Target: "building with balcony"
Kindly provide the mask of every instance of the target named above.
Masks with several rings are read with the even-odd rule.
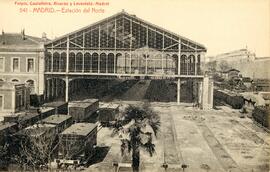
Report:
[[[30,95],[36,95],[39,99],[43,100],[44,84],[44,62],[43,64],[44,56],[44,44],[47,40],[46,36],[44,33],[43,38],[39,38],[27,35],[23,29],[21,33],[5,33],[3,30],[0,36],[0,81],[12,82],[28,84],[31,89]]]

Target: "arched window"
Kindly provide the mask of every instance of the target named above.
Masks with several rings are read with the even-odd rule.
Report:
[[[60,70],[61,72],[65,72],[66,70],[66,59],[67,55],[64,51],[62,54],[61,52],[60,61]]]
[[[186,62],[187,56],[185,55],[181,55],[180,64],[180,73],[183,75],[187,74],[187,69]]]
[[[60,54],[56,52],[56,53],[53,54],[53,70],[54,72],[58,72],[59,70],[59,66],[60,62],[59,64],[60,58]]]
[[[125,73],[129,73],[130,67],[130,54],[129,53],[125,53],[124,57],[125,55],[125,61],[124,68],[125,70],[124,69]]]
[[[117,53],[116,56],[116,61],[115,59],[116,65],[115,63],[116,67],[116,72],[115,70],[116,74],[119,70],[118,70],[119,68],[121,72],[122,62],[122,54],[121,53]]]
[[[114,54],[110,53],[109,55],[108,53],[108,67],[107,65],[108,69],[108,73],[113,73],[114,71]]]
[[[83,66],[83,54],[79,52],[79,53],[76,54],[76,72],[82,72]]]
[[[197,74],[201,74],[201,69],[200,65],[201,61],[201,58],[200,53],[197,57]]]
[[[32,80],[28,80],[27,79],[26,84],[29,88],[30,90],[30,94],[35,94],[35,88],[34,81]]]
[[[174,64],[175,65],[171,66],[175,68],[175,71],[174,69],[175,74],[178,74],[178,55],[174,54],[172,56]]]
[[[190,55],[189,58],[188,72],[190,72],[188,74],[194,75],[195,73],[195,56],[194,55]]]
[[[92,56],[92,71],[93,73],[97,73],[98,71],[98,54],[97,53],[93,53]]]
[[[91,59],[91,54],[89,53],[85,53],[84,56],[84,72],[90,72],[91,70],[91,62],[92,64]]]
[[[100,54],[100,73],[106,73],[106,72],[107,64],[106,66],[107,62],[107,57],[105,53],[101,53],[103,54]]]
[[[75,53],[71,52],[69,55],[69,71],[71,72],[75,72]]]

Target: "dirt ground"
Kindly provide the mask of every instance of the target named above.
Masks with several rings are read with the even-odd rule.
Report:
[[[181,165],[186,163],[187,167],[184,171],[189,172],[223,172],[227,171],[236,172],[269,172],[270,158],[270,134],[265,131],[252,122],[248,117],[242,118],[239,117],[240,113],[222,105],[219,110],[213,110],[203,111],[187,105],[181,105],[179,106],[174,103],[151,103],[152,108],[161,116],[161,127],[158,135],[154,142],[156,146],[156,153],[151,157],[141,149],[141,171],[165,171],[164,167],[161,167],[163,163],[168,163],[168,168],[166,171],[183,171]],[[111,131],[107,128],[102,128],[98,133],[98,147],[107,147],[108,149],[101,162],[89,166],[85,171],[116,171],[112,164],[114,162],[121,162],[120,147],[120,142],[118,138],[111,136]],[[123,108],[128,104],[139,104],[142,102],[130,101],[118,101],[114,103],[121,103]],[[119,171],[129,171],[127,167]]]

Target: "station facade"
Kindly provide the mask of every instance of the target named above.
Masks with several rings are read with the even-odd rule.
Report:
[[[186,38],[155,25],[135,16],[122,11],[121,12],[85,27],[50,41],[45,36],[38,38],[26,35],[23,30],[21,34],[10,34],[2,32],[0,50],[0,81],[24,83],[28,84],[31,88],[31,94],[37,95],[41,101],[48,101],[63,96],[67,102],[71,93],[80,88],[80,82],[85,79],[149,79],[153,80],[158,79],[171,80],[177,84],[177,102],[180,103],[180,98],[181,92],[189,93],[196,97],[195,102],[205,107],[212,107],[212,101],[213,83],[205,74],[203,69],[204,67],[206,49],[203,45]],[[180,90],[184,84],[188,89]]]
[[[191,81],[193,89],[196,94],[198,103],[204,104],[204,107],[212,106],[212,94],[213,84],[209,78],[204,75],[203,67],[206,48],[202,45],[144,20],[123,11],[112,16],[90,25],[55,39],[45,44],[45,98],[54,97],[64,93],[66,101],[70,100],[68,96],[70,91],[76,89],[76,81],[79,79],[104,78],[109,79],[114,79],[118,78],[129,79],[135,78],[140,79],[167,79],[174,80],[177,84],[177,102],[180,103],[181,86],[184,82]]]

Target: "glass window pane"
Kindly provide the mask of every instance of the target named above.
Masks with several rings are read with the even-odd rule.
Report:
[[[13,71],[17,71],[19,68],[19,59],[18,58],[14,58],[13,61]]]
[[[34,60],[32,59],[28,59],[27,66],[27,70],[28,72],[32,72],[34,69]]]

